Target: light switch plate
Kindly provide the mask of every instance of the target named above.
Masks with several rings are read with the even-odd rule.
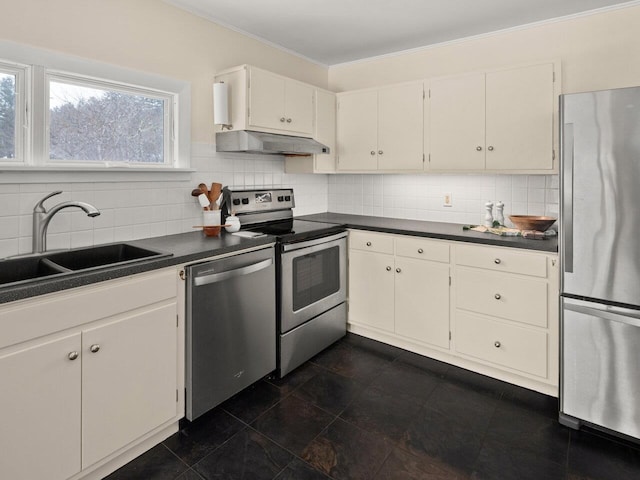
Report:
[[[443,206],[446,207],[452,207],[452,194],[450,193],[444,193],[443,198]]]

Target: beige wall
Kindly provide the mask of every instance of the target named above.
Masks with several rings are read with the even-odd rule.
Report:
[[[638,32],[640,24],[640,5],[606,12],[488,36],[389,57],[331,67],[329,71],[329,88],[335,91],[343,91],[470,71],[494,68],[551,59],[561,59],[563,93],[640,85],[640,38]]]
[[[192,82],[192,141],[213,143],[212,85],[214,74],[223,69],[245,63],[251,64],[325,88],[327,84],[327,69],[180,10],[159,0],[2,0],[0,38],[39,47]]]

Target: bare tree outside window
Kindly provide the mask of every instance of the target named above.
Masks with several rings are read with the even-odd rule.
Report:
[[[15,76],[10,74],[0,73],[0,159],[14,159],[16,154],[15,149],[16,134],[15,127],[16,116],[15,111],[15,85],[16,81]]]
[[[164,163],[165,135],[165,100],[111,90],[76,85],[50,80],[50,101],[49,120],[50,142],[50,160],[77,161],[109,161],[159,164]]]

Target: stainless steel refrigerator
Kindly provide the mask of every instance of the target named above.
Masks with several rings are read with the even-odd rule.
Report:
[[[562,271],[561,290],[561,357],[560,422],[577,429],[583,424],[640,439],[640,87],[561,95],[560,123],[561,127],[561,218],[560,241]]]

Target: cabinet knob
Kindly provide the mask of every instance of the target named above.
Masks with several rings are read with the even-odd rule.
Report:
[[[486,148],[490,151],[493,151],[494,149],[494,147],[492,146],[488,146],[488,148]]]
[[[382,149],[381,151],[380,149],[378,152],[379,155],[382,155],[383,153]]]
[[[494,261],[495,264],[500,264],[501,262],[502,261],[498,258],[497,257]]]
[[[417,250],[419,254],[421,254],[425,251],[421,248],[420,248]]]
[[[89,347],[91,348],[89,348],[92,353],[97,353],[100,349],[100,345],[98,344],[94,344]]]
[[[476,149],[478,151],[482,151],[482,147],[481,146],[477,146]]]
[[[401,269],[400,268],[396,268],[396,272],[399,273],[401,273]]]
[[[366,246],[370,247],[372,244],[369,240],[367,243],[366,241]]]
[[[292,121],[292,119],[291,118],[287,118],[286,121],[287,123],[291,123]]]
[[[501,347],[501,343],[499,341],[495,341],[494,344],[494,345],[496,348],[500,348]]]
[[[286,117],[281,117],[280,120],[280,122],[284,123],[286,119],[284,118]]]
[[[376,152],[372,150],[370,153],[373,157],[376,153]]]
[[[497,292],[494,296],[494,297],[496,300],[500,300],[501,299],[501,295],[498,293]]]
[[[69,360],[73,360],[72,361],[77,359],[79,355],[77,351],[73,351],[68,354],[68,356]]]
[[[386,271],[390,271],[393,269],[389,266],[387,266],[386,269]]]

